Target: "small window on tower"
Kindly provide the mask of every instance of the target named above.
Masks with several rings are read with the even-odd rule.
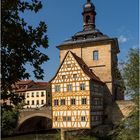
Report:
[[[86,23],[90,23],[91,20],[89,15],[87,16],[86,17]]]
[[[98,51],[93,51],[93,60],[98,60],[99,59],[99,55]]]

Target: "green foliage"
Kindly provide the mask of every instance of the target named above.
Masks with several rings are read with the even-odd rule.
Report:
[[[82,137],[80,138],[76,139],[78,140],[99,140],[97,138],[93,137]]]
[[[12,107],[10,108],[2,108],[2,112],[1,125],[1,130],[2,136],[5,135],[11,135],[14,131],[17,125],[18,121],[18,117],[19,113],[16,109],[12,109]]]
[[[137,100],[139,96],[139,50],[138,48],[136,49],[130,49],[128,56],[127,62],[125,64],[124,70],[124,74],[123,74],[124,76],[126,87],[127,88],[126,93],[135,103],[138,103]]]
[[[55,140],[61,140],[61,133],[58,129],[57,131],[59,132],[55,135]]]
[[[1,86],[2,90],[6,95],[7,91],[11,91],[11,85],[20,80],[21,79],[29,78],[29,76],[30,76],[25,67],[25,64],[29,64],[33,67],[34,71],[33,69],[34,74],[37,79],[43,79],[44,70],[41,67],[42,63],[46,62],[49,59],[47,55],[41,52],[41,48],[45,48],[45,50],[48,46],[48,39],[46,34],[47,28],[46,24],[45,23],[41,21],[38,26],[38,27],[34,28],[26,23],[24,19],[20,17],[21,13],[25,12],[26,11],[34,11],[36,14],[42,7],[42,5],[41,0],[34,0],[30,1],[26,0],[25,1],[19,0],[11,0],[13,1],[6,0],[2,0],[1,3],[1,10],[2,14],[1,18],[2,28],[2,35],[1,50],[2,62],[1,60],[2,65],[1,69],[2,75],[2,84]]]
[[[24,0],[10,0],[12,1],[6,0],[2,0],[1,3],[1,25],[2,23],[1,32],[2,30],[1,39],[1,58],[2,56],[1,63],[1,72],[2,76],[1,81],[1,99],[3,99],[3,101],[10,100],[10,101],[14,107],[18,108],[21,102],[22,104],[23,97],[20,96],[16,94],[12,91],[12,87],[15,83],[16,82],[22,79],[29,78],[30,75],[26,69],[25,65],[30,64],[33,68],[33,72],[36,78],[39,79],[43,79],[44,70],[40,66],[49,59],[47,55],[40,50],[47,49],[48,45],[48,39],[46,34],[47,30],[47,27],[45,23],[41,21],[40,22],[38,26],[34,28],[25,21],[20,15],[26,11],[30,12],[34,12],[37,13],[42,7],[42,5],[41,0],[30,0],[32,1]],[[2,133],[3,135],[7,134],[11,134],[16,126],[16,124],[18,113],[13,108],[13,106],[6,106],[6,104],[5,103],[2,107]]]
[[[128,98],[131,98],[135,105],[133,110],[130,114],[129,117],[117,124],[111,134],[113,140],[138,140],[139,138],[139,49],[130,49],[129,53],[128,54],[128,58],[126,62],[124,64],[123,77],[125,82],[126,90],[126,95],[130,97]]]

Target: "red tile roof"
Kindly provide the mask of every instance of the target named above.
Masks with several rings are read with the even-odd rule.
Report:
[[[35,82],[34,85],[33,85],[27,89],[27,91],[36,90],[44,90],[48,89],[49,85],[49,83],[47,82]]]
[[[44,86],[48,86],[49,83],[47,82],[36,82],[36,84]]]
[[[26,85],[32,83],[30,82],[34,82],[31,80],[21,80],[19,81],[15,84],[20,85]]]

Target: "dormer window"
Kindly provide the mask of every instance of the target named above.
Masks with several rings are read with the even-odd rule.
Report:
[[[93,60],[98,60],[99,59],[99,55],[98,51],[93,51]]]

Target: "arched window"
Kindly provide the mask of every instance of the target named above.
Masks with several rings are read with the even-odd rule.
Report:
[[[93,51],[93,60],[98,60],[99,59],[99,55],[98,51]]]
[[[89,15],[87,16],[86,17],[86,23],[90,23],[91,20]]]

